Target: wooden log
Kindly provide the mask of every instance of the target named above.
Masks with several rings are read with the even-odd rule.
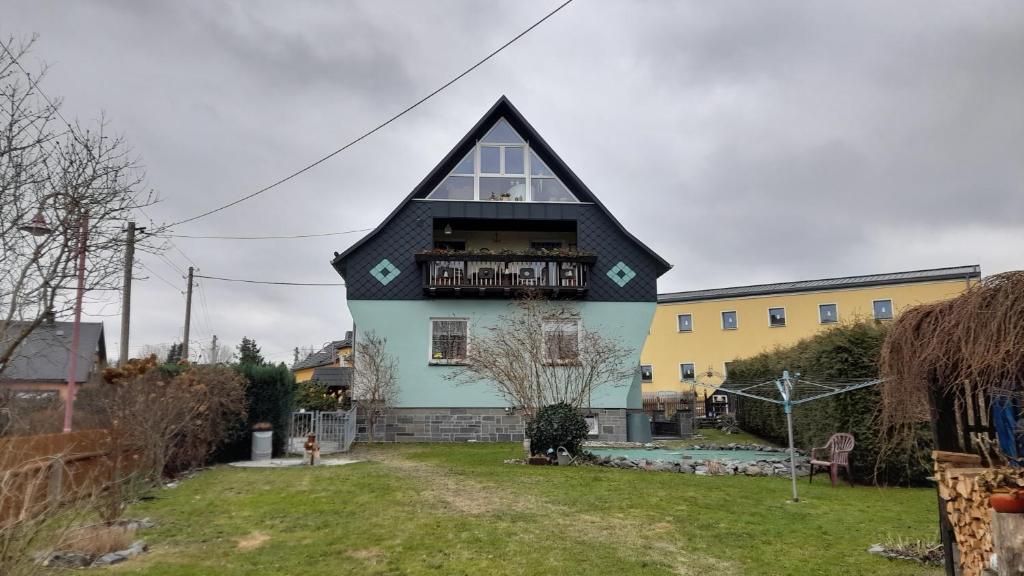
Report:
[[[997,556],[998,566],[998,575],[1003,576],[1024,574],[1024,514],[1001,513],[992,511],[992,535],[994,550]]]
[[[933,459],[938,463],[944,463],[959,464],[977,467],[981,465],[981,456],[973,454],[936,450],[932,452]]]

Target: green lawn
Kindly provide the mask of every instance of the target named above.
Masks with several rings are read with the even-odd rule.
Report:
[[[775,445],[773,443],[748,433],[744,432],[729,434],[713,428],[703,428],[696,431],[699,437],[677,440],[657,440],[657,442],[665,445],[671,448],[677,448],[699,444],[702,445],[711,444],[726,445],[731,443],[746,444],[757,444],[769,446]]]
[[[649,575],[672,574],[939,574],[912,563],[895,563],[869,555],[864,549],[888,536],[935,538],[935,491],[925,489],[829,488],[827,483],[801,484],[804,502],[788,504],[789,486],[785,479],[698,476],[585,467],[564,468],[505,465],[501,460],[521,455],[519,445],[451,444],[360,447],[352,455],[369,461],[335,468],[269,469],[214,468],[159,494],[159,498],[130,508],[129,517],[151,516],[158,526],[142,533],[152,547],[150,554],[112,568],[112,572],[155,575],[246,574],[428,574],[432,575],[509,574]]]

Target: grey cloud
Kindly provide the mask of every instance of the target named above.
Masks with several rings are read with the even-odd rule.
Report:
[[[1016,2],[629,2],[576,2],[505,52],[413,113],[306,175],[233,209],[180,228],[185,235],[325,232],[375,226],[502,93],[507,95],[622,222],[676,266],[659,284],[663,291],[980,262],[987,274],[1022,266],[1019,251],[1009,247],[1024,238],[1024,162],[1024,72],[1024,6]],[[75,2],[0,0],[0,34],[41,33],[35,57],[54,63],[46,89],[65,98],[67,114],[89,119],[104,109],[145,160],[150,182],[166,200],[149,210],[159,222],[180,219],[244,195],[328,152],[411,103],[531,23],[555,3],[387,2]],[[342,289],[262,287],[204,281],[207,312],[192,324],[200,341],[215,333],[227,344],[252,335],[281,361],[293,346],[315,345],[342,334],[349,322]],[[276,242],[176,241],[207,274],[229,277],[320,282],[340,281],[326,261],[359,237],[351,236]],[[181,332],[182,297],[162,282],[149,279],[136,288],[133,345],[173,340]],[[148,265],[176,283],[184,283],[165,263],[143,256]],[[110,318],[107,333],[116,341],[116,318]],[[189,264],[173,250],[168,256],[181,267]]]

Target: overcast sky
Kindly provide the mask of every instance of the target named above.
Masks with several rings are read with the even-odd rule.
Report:
[[[979,263],[986,275],[1024,266],[1024,2],[912,2],[616,2],[577,0],[516,44],[406,117],[301,177],[234,208],[180,227],[179,235],[244,235],[320,233],[375,227],[503,93],[627,227],[675,266],[659,283],[660,292]],[[559,2],[376,2],[188,2],[0,0],[0,34],[41,37],[31,58],[52,65],[44,90],[65,100],[64,115],[89,121],[103,111],[143,159],[151,185],[164,200],[146,211],[159,223],[180,220],[245,195],[331,151],[425,95],[541,17]],[[205,344],[213,333],[232,346],[247,334],[273,359],[291,361],[291,349],[338,338],[351,326],[342,288],[252,286],[205,281],[194,311],[192,338]],[[266,280],[341,282],[328,261],[360,235],[315,239],[250,242],[178,239],[175,244],[207,275]],[[180,269],[190,265],[183,253],[171,249],[164,260],[142,254],[145,264],[180,290],[139,269],[133,304],[132,347],[180,339],[184,310]],[[103,315],[112,358],[118,347],[119,318]],[[95,313],[118,313],[116,301]]]

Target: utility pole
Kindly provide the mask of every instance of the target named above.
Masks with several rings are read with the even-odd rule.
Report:
[[[131,302],[132,275],[133,271],[136,227],[135,221],[128,222],[123,287],[120,343],[119,366],[123,366],[127,363],[129,354],[129,342]],[[146,228],[139,228],[138,232],[143,232]]]
[[[218,339],[216,335],[213,335],[212,337],[210,359],[210,364],[217,364],[218,360],[218,345],[217,343]]]
[[[63,432],[67,433],[72,431],[73,409],[76,394],[77,364],[80,351],[80,331],[83,297],[85,289],[85,276],[86,256],[88,237],[88,215],[83,213],[79,226],[78,259],[78,275],[71,348],[69,356],[69,368],[65,404],[65,410],[63,426]]]
[[[190,331],[190,322],[193,286],[193,277],[194,267],[189,265],[187,281],[186,309],[184,325],[184,329],[181,358],[188,363],[188,355]]]

